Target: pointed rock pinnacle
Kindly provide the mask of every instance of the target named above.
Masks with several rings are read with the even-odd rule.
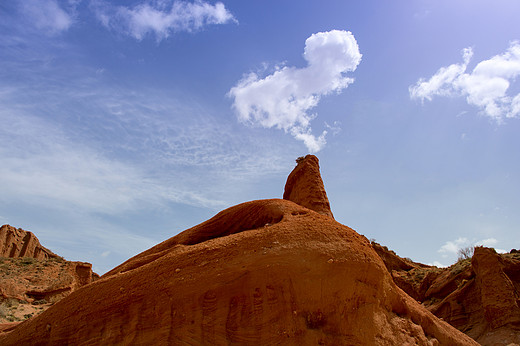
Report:
[[[320,173],[319,162],[318,158],[312,154],[296,159],[297,165],[289,175],[284,189],[283,199],[289,200],[307,208],[315,211],[323,215],[333,218],[329,202]]]

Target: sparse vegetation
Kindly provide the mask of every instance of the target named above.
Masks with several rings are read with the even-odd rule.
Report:
[[[23,257],[20,262],[23,265],[30,265],[35,264],[33,263],[37,262],[37,260],[33,258],[27,257]]]
[[[462,248],[458,250],[458,261],[466,260],[467,259],[471,259],[473,255],[475,247],[474,246],[470,246],[468,247]]]

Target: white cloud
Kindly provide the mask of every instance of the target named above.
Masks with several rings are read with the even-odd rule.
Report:
[[[332,131],[333,135],[337,135],[341,130],[341,126],[340,128],[341,123],[339,121],[335,121],[334,120],[333,125],[329,125],[326,121],[325,124],[326,128]]]
[[[91,212],[112,214],[149,208],[161,208],[171,203],[218,209],[226,205],[240,189],[231,182],[286,172],[284,152],[273,148],[279,145],[266,138],[233,136],[234,127],[217,119],[194,100],[185,98],[181,101],[170,94],[158,90],[138,91],[103,86],[95,81],[76,79],[73,88],[66,84],[40,86],[44,82],[34,74],[35,87],[0,86],[0,123],[10,125],[0,128],[0,159],[5,165],[0,176],[0,189],[8,198],[37,205],[53,206],[57,209],[76,208]],[[228,190],[228,195],[222,196],[222,189]]]
[[[441,247],[438,251],[438,252],[448,254],[457,254],[458,250],[469,245],[469,242],[467,238],[460,237],[454,241],[448,241],[443,245]]]
[[[506,250],[501,249],[494,247],[500,242],[494,238],[488,238],[476,241],[473,239],[471,241],[464,237],[460,237],[453,241],[448,241],[442,245],[438,252],[442,254],[442,256],[445,260],[450,259],[455,260],[458,254],[459,250],[465,248],[469,247],[482,246],[490,248],[494,248],[498,253],[506,253]],[[442,267],[439,262],[435,261],[433,265],[440,267]]]
[[[439,268],[443,268],[447,267],[447,266],[437,261],[432,262],[434,263],[428,263],[428,265],[433,266],[435,266]]]
[[[488,238],[477,242],[476,245],[487,247],[493,247],[498,243],[497,239],[493,238]]]
[[[61,7],[56,0],[24,0],[22,3],[22,12],[27,18],[29,22],[39,29],[47,33],[53,34],[68,30],[73,22],[73,17]]]
[[[57,209],[66,209],[74,206],[86,211],[111,214],[138,209],[145,205],[153,207],[161,206],[168,202],[174,202],[189,205],[216,208],[222,207],[225,202],[208,197],[204,192],[192,190],[180,184],[171,185],[161,177],[154,176],[143,167],[133,162],[129,163],[106,156],[102,150],[82,144],[79,137],[73,138],[71,133],[64,132],[59,125],[27,114],[23,111],[9,104],[7,98],[3,100],[8,109],[0,112],[0,122],[10,126],[0,130],[0,140],[4,143],[0,148],[0,158],[5,166],[0,177],[0,187],[4,194],[14,200],[26,201],[38,205],[52,205]],[[104,142],[105,149],[118,150],[108,142]],[[136,148],[127,148],[131,150],[139,150]],[[205,155],[199,150],[199,155]],[[149,140],[154,140],[150,135]]]
[[[482,246],[486,247],[493,248],[495,249],[497,253],[507,253],[507,251],[502,249],[496,248],[496,244],[498,244],[498,240],[494,238],[488,238],[486,239],[485,239],[475,242],[475,246]]]
[[[414,85],[409,87],[410,98],[431,101],[434,96],[465,96],[468,104],[478,107],[484,114],[500,122],[506,117],[517,117],[520,113],[520,94],[513,97],[507,94],[510,85],[520,73],[520,43],[512,42],[508,50],[504,53],[478,63],[470,73],[466,72],[469,63],[473,55],[473,51],[470,47],[463,50],[463,63],[450,65],[439,69],[429,80],[421,79]]]
[[[192,3],[183,1],[178,1],[167,0],[163,1],[148,1],[130,8],[122,6],[115,7],[103,2],[96,2],[92,5],[100,22],[106,26],[129,35],[139,40],[141,40],[148,35],[155,35],[157,41],[164,39],[176,32],[200,30],[206,25],[217,24],[225,24],[231,22],[236,22],[236,20],[220,1],[213,5],[203,1],[196,1]]]
[[[305,41],[304,57],[308,64],[305,68],[285,67],[279,68],[273,73],[261,79],[256,73],[249,73],[229,91],[229,96],[234,98],[233,106],[241,122],[257,125],[268,128],[274,127],[288,132],[306,145],[310,152],[316,152],[324,148],[326,131],[316,138],[311,132],[310,121],[315,118],[317,114],[309,114],[310,110],[318,104],[322,96],[335,92],[339,93],[355,80],[344,75],[355,70],[362,58],[358,45],[352,33],[348,31],[333,30],[328,32],[320,32],[312,35]]]

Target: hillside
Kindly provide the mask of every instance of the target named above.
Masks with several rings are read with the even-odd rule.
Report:
[[[98,276],[91,271],[93,266],[89,263],[67,261],[41,245],[38,239],[33,233],[4,224],[0,229],[0,330],[12,328],[20,322],[41,313],[63,298],[79,288],[93,281]]]

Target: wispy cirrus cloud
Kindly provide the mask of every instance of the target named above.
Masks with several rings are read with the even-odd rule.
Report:
[[[233,15],[228,11],[223,3],[218,2],[213,5],[207,2],[201,1],[190,2],[165,0],[166,1],[147,1],[132,7],[120,6],[113,6],[108,3],[100,1],[94,2],[92,6],[98,18],[103,25],[116,31],[133,37],[140,41],[148,35],[155,36],[157,41],[161,41],[176,32],[199,30],[208,25],[224,24],[237,21]]]
[[[57,71],[52,80],[30,69],[18,71],[18,76],[30,75],[32,84],[0,83],[0,102],[3,106],[0,112],[0,140],[4,143],[0,150],[0,158],[6,166],[0,177],[0,188],[10,198],[45,205],[53,205],[57,208],[75,206],[87,212],[115,214],[132,210],[161,207],[173,202],[203,208],[218,209],[227,204],[218,191],[233,180],[272,174],[283,171],[282,159],[278,150],[263,151],[267,146],[276,144],[233,135],[235,130],[230,125],[217,119],[195,100],[179,99],[157,90],[127,90],[120,87],[104,85],[96,78]]]
[[[20,11],[26,22],[26,25],[32,25],[37,29],[48,34],[56,34],[68,30],[74,22],[74,18],[71,12],[62,7],[58,1],[54,0],[25,0],[20,3]]]
[[[305,68],[298,68],[285,66],[277,69],[274,73],[262,78],[255,73],[248,74],[229,91],[229,96],[234,99],[233,106],[238,116],[239,121],[268,128],[274,127],[288,132],[297,139],[303,141],[310,152],[316,152],[322,149],[326,143],[325,138],[327,131],[323,131],[321,135],[317,137],[312,134],[310,123],[317,115],[309,113],[311,109],[317,106],[321,98],[334,92],[339,93],[355,80],[346,76],[347,72],[355,71],[362,57],[354,35],[350,31],[333,30],[326,32],[321,32],[311,35],[305,42],[304,57],[308,64]]]
[[[179,186],[168,185],[138,165],[108,157],[102,152],[74,140],[56,124],[33,116],[20,114],[12,115],[6,112],[0,112],[0,122],[11,125],[0,132],[0,138],[4,144],[0,149],[0,157],[5,166],[0,177],[0,185],[4,194],[13,200],[29,201],[35,204],[51,204],[57,209],[66,209],[74,206],[84,211],[109,214],[118,213],[139,208],[144,205],[157,206],[167,202],[173,202],[206,207],[216,207],[222,205],[221,201],[209,199],[202,195]]]
[[[520,113],[520,94],[514,95],[508,95],[508,90],[511,84],[520,74],[520,42],[512,42],[508,50],[504,53],[478,63],[471,72],[466,72],[469,63],[473,55],[473,48],[467,48],[463,49],[463,63],[455,64],[440,68],[428,81],[422,78],[415,84],[409,87],[409,92],[412,99],[426,100],[431,101],[434,96],[465,96],[468,104],[478,107],[483,114],[499,122],[506,118],[518,117]]]

